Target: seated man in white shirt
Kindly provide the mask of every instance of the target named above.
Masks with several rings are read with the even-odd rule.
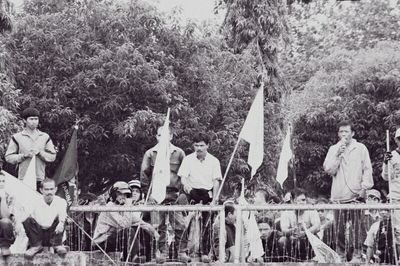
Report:
[[[29,248],[24,255],[29,259],[32,259],[38,252],[42,251],[44,245],[54,247],[55,252],[61,256],[64,256],[67,252],[66,248],[62,244],[62,239],[65,228],[64,226],[67,216],[67,204],[65,200],[55,195],[56,191],[55,181],[46,177],[41,183],[40,191],[43,195],[43,200],[49,207],[48,209],[44,210],[40,208],[35,208],[30,216],[23,223],[24,228],[29,240]]]
[[[184,158],[178,172],[178,176],[180,176],[184,191],[189,203],[196,204],[202,203],[203,204],[214,204],[222,178],[220,163],[218,159],[209,153],[207,151],[210,143],[210,139],[208,135],[204,133],[198,133],[193,137],[194,152]],[[209,212],[202,212],[202,226],[200,242],[202,243],[201,247],[202,261],[206,263],[210,261],[208,254],[210,250],[210,228],[211,224]]]
[[[278,241],[281,251],[285,256],[285,253],[292,257],[302,260],[312,259],[312,255],[311,253],[312,249],[308,241],[305,231],[304,226],[313,234],[317,234],[320,229],[320,219],[316,210],[293,210],[291,211],[286,211],[282,212],[280,223],[283,235]],[[306,204],[307,202],[306,191],[302,189],[294,189],[292,192],[295,204]]]

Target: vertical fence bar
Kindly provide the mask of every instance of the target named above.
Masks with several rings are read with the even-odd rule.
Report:
[[[224,208],[222,208],[219,213],[220,230],[219,233],[219,262],[224,264],[226,255],[225,254],[225,248],[226,242],[225,235],[226,231],[225,224],[225,212]]]
[[[236,226],[235,239],[235,246],[234,259],[234,263],[239,263],[240,261],[241,247],[242,223],[242,210],[241,205],[237,205],[235,206],[236,210],[236,223],[235,228]]]

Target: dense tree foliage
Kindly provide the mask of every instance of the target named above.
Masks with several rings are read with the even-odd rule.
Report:
[[[399,69],[397,58],[399,54],[397,44],[383,41],[398,41],[400,37],[396,29],[400,16],[399,6],[388,0],[384,1],[343,2],[339,3],[335,1],[313,2],[307,5],[293,5],[289,19],[293,41],[289,50],[283,55],[285,64],[285,75],[294,91],[288,98],[285,116],[287,121],[294,121],[296,126],[294,135],[295,141],[297,171],[300,183],[318,193],[328,193],[330,186],[330,179],[323,173],[322,164],[329,145],[337,141],[337,132],[336,123],[340,120],[347,118],[353,119],[356,125],[356,138],[367,145],[370,151],[374,169],[374,176],[376,187],[382,189],[387,185],[380,177],[382,153],[384,151],[385,129],[391,129],[392,133],[400,124],[396,117],[398,77],[396,73]]]
[[[378,189],[386,186],[379,176],[384,145],[384,130],[389,127],[392,132],[399,123],[399,48],[396,42],[400,37],[397,27],[400,20],[400,9],[389,0],[356,2],[322,1],[291,1],[287,11],[283,1],[220,0],[220,4],[228,9],[221,33],[213,31],[212,27],[190,23],[183,27],[175,18],[169,20],[161,15],[152,7],[140,1],[123,4],[116,1],[95,0],[83,1],[29,0],[15,20],[12,33],[2,34],[0,41],[0,153],[4,152],[11,134],[19,130],[18,113],[27,106],[37,106],[43,114],[40,126],[51,135],[60,152],[56,162],[47,168],[50,177],[59,162],[72,133],[71,126],[79,122],[79,177],[81,188],[95,192],[105,189],[111,181],[138,178],[140,163],[145,150],[154,145],[156,129],[163,121],[167,108],[171,108],[171,121],[175,129],[174,143],[184,149],[187,153],[191,152],[191,137],[199,130],[208,132],[212,138],[211,152],[220,159],[224,171],[251,103],[260,84],[260,73],[265,74],[265,159],[257,177],[247,184],[267,187],[271,191],[280,191],[274,180],[282,140],[289,121],[294,125],[294,142],[298,185],[320,193],[329,191],[331,179],[322,172],[322,163],[329,146],[337,141],[336,124],[341,118],[352,118],[356,123],[356,138],[369,148],[374,167],[374,176]],[[237,182],[240,176],[249,177],[249,168],[246,163],[248,148],[244,143],[239,148],[231,168],[225,193],[230,194],[233,182]],[[291,174],[285,188],[290,188],[293,183]],[[8,165],[6,170],[15,171],[14,167]]]
[[[12,5],[10,1],[6,0],[0,0],[0,34],[11,30],[12,28],[11,16],[12,12]]]
[[[72,3],[61,7],[52,5],[46,9],[43,1],[31,1],[25,7],[25,11],[17,22],[15,31],[4,41],[13,60],[13,73],[15,77],[15,85],[21,92],[18,98],[21,108],[31,105],[38,107],[43,114],[40,126],[48,132],[62,152],[71,134],[71,126],[78,120],[80,125],[79,158],[81,187],[94,191],[104,189],[109,182],[117,180],[128,180],[138,176],[140,163],[145,150],[155,144],[155,131],[162,121],[168,107],[171,107],[171,117],[175,130],[175,143],[189,153],[191,149],[191,137],[198,130],[208,131],[213,140],[211,150],[225,166],[231,153],[239,131],[255,93],[253,86],[257,77],[255,57],[250,54],[235,55],[222,45],[223,41],[216,35],[205,37],[194,34],[190,24],[186,29],[176,24],[170,25],[151,7],[135,1],[131,6],[122,6],[106,1],[88,1],[84,4]],[[248,173],[248,166],[239,154],[232,169],[232,176]],[[50,175],[61,158],[48,168]]]
[[[303,155],[298,157],[299,170],[298,175],[299,180],[303,185],[321,193],[329,191],[331,179],[322,171],[322,165],[329,146],[337,142],[337,124],[340,120],[348,119],[354,122],[355,138],[366,145],[369,150],[373,166],[373,172],[375,187],[381,189],[386,189],[387,183],[380,177],[386,138],[386,128],[391,130],[391,146],[393,150],[396,146],[393,140],[395,130],[400,124],[400,89],[400,55],[399,50],[400,46],[396,43],[378,43],[377,47],[359,51],[348,51],[338,50],[322,61],[319,69],[306,85],[307,94],[298,94],[300,102],[315,92],[319,94],[308,106],[304,113],[299,119],[296,124],[295,134],[297,138],[296,153]]]

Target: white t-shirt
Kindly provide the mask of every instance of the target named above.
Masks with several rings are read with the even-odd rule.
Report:
[[[55,195],[50,205],[46,204],[43,199],[43,204],[40,205],[42,206],[35,206],[33,211],[31,215],[32,218],[44,229],[50,228],[56,218],[58,217],[59,221],[65,222],[67,215],[67,202],[63,199],[60,197]]]
[[[218,159],[209,153],[207,153],[204,160],[200,161],[197,157],[195,152],[184,158],[178,172],[178,176],[180,176],[181,180],[184,185],[188,185],[192,188],[212,190],[213,186],[214,180],[221,180],[222,178],[220,163]]]
[[[303,223],[305,223],[306,227],[309,228],[313,226],[319,224],[320,226],[320,218],[316,210],[305,210],[302,214],[297,217],[295,211],[284,211],[281,216],[280,222],[282,231],[286,231],[290,229],[295,228],[297,227]]]

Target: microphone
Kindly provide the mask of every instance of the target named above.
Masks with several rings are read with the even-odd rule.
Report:
[[[341,146],[340,149],[342,149],[342,147],[346,147],[347,145],[346,137],[344,136],[342,136],[340,142],[341,142]],[[343,158],[344,156],[344,151],[340,154],[340,158]]]

